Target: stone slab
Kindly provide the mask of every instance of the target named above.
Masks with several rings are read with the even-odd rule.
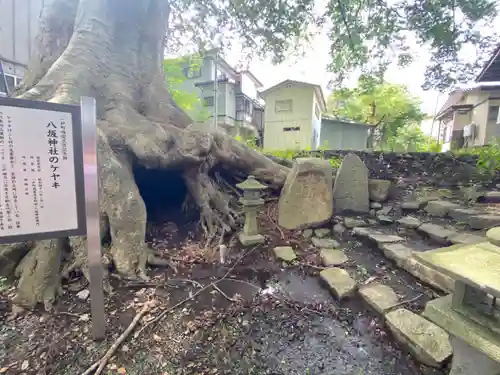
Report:
[[[486,327],[478,324],[456,311],[452,307],[452,295],[433,300],[428,302],[423,313],[426,318],[434,322],[450,333],[450,335],[457,337],[484,354],[491,360],[500,364],[500,336],[494,333]],[[481,375],[484,373],[471,373]],[[500,366],[497,368],[500,370]]]
[[[242,245],[247,246],[255,245],[258,244],[262,244],[266,241],[264,236],[259,234],[255,235],[245,235],[244,233],[240,233],[238,237]]]
[[[442,226],[430,223],[425,223],[420,225],[417,230],[422,233],[428,236],[433,240],[443,245],[447,244],[451,242],[449,239],[450,238],[457,235],[458,232],[449,229]]]
[[[341,300],[350,296],[353,294],[356,288],[356,282],[349,275],[345,270],[338,268],[329,268],[320,272],[320,276],[322,280],[326,283],[337,299]]]
[[[486,237],[488,241],[489,242],[495,245],[500,247],[500,227],[490,228],[486,233]]]
[[[345,156],[337,172],[333,189],[334,205],[335,213],[350,212],[369,213],[369,193],[368,170],[362,161],[357,155],[351,153]]]
[[[493,360],[482,352],[472,347],[459,338],[452,335],[450,339],[453,350],[453,354],[450,375],[468,375],[472,374],[479,375],[500,375],[500,362]]]
[[[331,232],[331,230],[327,228],[319,228],[314,230],[314,235],[319,238],[323,238],[328,236]]]
[[[500,215],[474,215],[469,217],[467,223],[471,229],[478,229],[476,230],[484,229],[488,229],[496,226],[500,226]]]
[[[483,214],[480,210],[479,210],[471,208],[457,207],[459,208],[454,208],[449,211],[448,216],[454,219],[455,221],[460,222],[467,222],[467,221],[470,216]]]
[[[346,255],[345,255],[343,251],[336,249],[322,249],[320,252],[320,256],[322,260],[322,264],[327,267],[336,266],[338,266],[343,264],[348,261],[348,259]]]
[[[386,314],[386,318],[387,324],[394,336],[400,341],[407,346],[411,353],[422,363],[432,367],[438,367],[452,355],[452,349],[447,332],[433,323],[424,318],[405,309],[401,308]]]
[[[425,208],[425,211],[431,216],[442,217],[446,217],[451,210],[455,208],[460,208],[460,205],[458,204],[447,201],[435,200],[437,201],[432,201],[428,202]]]
[[[279,225],[287,229],[303,229],[308,227],[317,226],[326,223],[331,217],[333,213],[333,176],[330,163],[326,160],[315,158],[300,158],[296,159],[290,172],[285,181],[280,197],[278,207],[278,221]]]
[[[288,262],[290,262],[296,259],[297,257],[292,247],[288,246],[278,246],[280,247],[275,247],[273,250],[276,257],[281,260]]]
[[[322,248],[336,248],[340,246],[339,242],[334,239],[330,238],[321,238],[313,237],[312,239],[312,243],[315,247]]]
[[[378,283],[374,283],[360,289],[359,292],[363,299],[372,307],[379,313],[383,314],[395,306],[396,306],[399,301],[399,299],[393,289],[388,286]]]
[[[480,236],[475,234],[463,232],[461,232],[449,238],[452,244],[472,244],[476,243],[485,242],[486,238],[484,236]]]
[[[494,296],[500,297],[500,251],[498,247],[488,242],[475,244],[457,245],[415,254],[414,257],[420,260],[424,264],[450,276],[451,278],[461,280],[470,285],[482,290]]]
[[[405,201],[401,203],[401,209],[402,209],[406,211],[416,211],[422,208],[425,204],[419,201],[415,200],[411,201]]]
[[[385,243],[380,246],[380,248],[383,252],[385,256],[395,262],[398,267],[404,268],[406,264],[413,254],[413,249],[405,244],[403,243]]]
[[[377,244],[390,243],[401,242],[405,239],[396,235],[386,234],[380,231],[374,229],[361,227],[362,228],[354,228],[353,231],[354,235],[367,238],[371,240],[376,242]]]
[[[368,226],[368,224],[364,219],[360,218],[345,217],[344,220],[344,226],[347,228],[351,229],[357,227],[363,227]]]
[[[411,216],[406,216],[397,220],[397,223],[404,227],[412,229],[415,229],[419,227],[422,223],[419,219]]]
[[[448,293],[453,291],[454,289],[455,280],[448,275],[427,265],[422,263],[415,255],[420,253],[414,252],[412,257],[407,260],[403,267],[406,271],[418,279],[425,284],[429,285],[435,288]]]

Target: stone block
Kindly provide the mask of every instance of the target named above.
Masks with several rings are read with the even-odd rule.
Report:
[[[315,229],[314,231],[314,235],[319,238],[323,238],[328,236],[331,232],[331,230],[327,228],[321,228],[319,229]]]
[[[387,180],[373,179],[369,179],[369,194],[370,200],[377,202],[384,202],[388,199],[391,186],[391,181]]]
[[[462,232],[461,232],[449,238],[449,241],[453,244],[472,244],[476,243],[485,242],[486,238],[485,237],[470,233]]]
[[[430,267],[423,263],[417,258],[419,253],[414,252],[412,257],[408,258],[402,267],[409,273],[421,281],[425,284],[429,285],[435,288],[448,293],[454,291],[454,286],[455,280],[449,276],[435,269]]]
[[[426,204],[425,211],[431,216],[442,217],[446,217],[451,210],[456,208],[460,208],[460,205],[448,201],[434,200],[436,201],[431,201]]]
[[[288,246],[278,246],[280,247],[275,247],[273,250],[276,257],[281,260],[288,262],[290,262],[296,259],[297,257],[292,247]]]
[[[452,309],[452,295],[444,297],[439,298],[428,302],[423,313],[423,316],[439,325],[449,332],[453,349],[452,369],[449,375],[500,375],[500,337],[487,327],[478,324],[472,321],[465,315]]]
[[[354,154],[348,154],[343,160],[337,172],[333,191],[334,203],[335,213],[350,212],[369,213],[369,195],[368,170],[360,158]]]
[[[315,247],[320,248],[336,248],[340,246],[340,244],[335,240],[331,238],[321,238],[313,237],[312,239],[312,243]]]
[[[401,308],[386,314],[386,318],[387,324],[396,339],[406,345],[410,351],[418,361],[432,367],[438,367],[452,355],[452,348],[449,339],[448,333],[433,323],[424,318],[405,309]]]
[[[351,229],[357,227],[363,227],[368,225],[364,219],[359,218],[345,217],[344,220],[344,226],[347,228]]]
[[[377,243],[380,247],[381,244],[387,243],[391,243],[400,242],[404,241],[404,238],[396,235],[386,234],[377,230],[369,228],[365,228],[354,228],[353,231],[354,235],[366,238]]]
[[[486,233],[486,237],[489,242],[495,245],[500,247],[500,227],[496,227],[489,229]]]
[[[401,203],[401,209],[405,210],[406,211],[416,211],[422,208],[423,205],[422,202],[420,202],[416,200],[412,201],[405,201]]]
[[[343,264],[348,261],[348,259],[346,255],[345,255],[343,251],[336,249],[322,249],[320,252],[320,256],[322,260],[322,264],[327,267],[336,266],[338,266]]]
[[[282,189],[278,206],[278,221],[279,225],[287,229],[302,229],[313,226],[317,226],[326,223],[331,217],[333,213],[333,178],[331,166],[328,161],[317,158],[298,158],[295,161]]]
[[[365,301],[379,313],[383,314],[398,304],[399,298],[396,294],[393,289],[388,286],[378,283],[374,283],[362,288],[359,290],[360,294]]]
[[[422,233],[423,233],[439,244],[445,245],[451,243],[450,238],[457,235],[458,232],[448,229],[442,226],[430,223],[425,223],[420,225],[417,230]]]
[[[356,282],[349,275],[345,270],[338,268],[329,268],[320,272],[320,276],[322,280],[326,283],[337,299],[341,300],[350,296],[353,294],[356,288]]]
[[[414,217],[410,216],[406,216],[397,220],[397,223],[406,228],[415,229],[419,227],[422,223],[420,220]]]
[[[460,207],[458,208],[454,208],[449,211],[448,216],[454,219],[455,221],[460,222],[467,222],[467,221],[470,216],[483,214],[482,213],[482,212],[476,209]]]
[[[486,215],[478,215],[470,216],[467,221],[468,226],[472,229],[478,229],[476,230],[492,228],[500,225],[500,215],[488,215],[484,214]]]
[[[380,248],[383,252],[385,256],[395,262],[398,267],[405,268],[406,264],[413,254],[413,248],[409,247],[403,243],[385,243],[380,246]]]

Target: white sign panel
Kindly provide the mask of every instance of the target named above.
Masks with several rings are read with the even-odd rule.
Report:
[[[80,112],[79,106],[62,105],[44,102],[38,102],[0,97],[0,243],[64,237],[72,235],[85,235],[85,207]]]

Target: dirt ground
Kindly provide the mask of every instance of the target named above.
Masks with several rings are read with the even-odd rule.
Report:
[[[404,348],[399,347],[376,315],[357,297],[339,305],[318,281],[319,264],[318,253],[296,233],[280,231],[275,221],[276,203],[271,201],[259,216],[268,241],[264,245],[244,250],[234,240],[225,264],[220,264],[218,251],[202,248],[195,232],[196,223],[174,222],[171,215],[150,225],[148,233],[150,245],[174,262],[176,269],[151,269],[152,280],[148,283],[111,278],[114,293],[106,298],[107,335],[104,341],[96,343],[91,340],[90,301],[79,299],[75,294],[87,287],[79,277],[68,281],[54,313],[48,314],[39,310],[12,319],[9,297],[15,290],[4,281],[0,288],[0,374],[67,375],[81,374],[105,353],[147,301],[156,300],[160,302],[142,321],[109,361],[103,374],[230,374],[351,375],[372,374],[383,375],[444,374],[415,363]],[[415,300],[404,307],[419,311],[435,293],[389,263],[381,254],[356,241],[343,242],[351,261],[348,267],[360,282],[377,279],[393,287],[403,300]],[[287,267],[275,260],[271,250],[275,245],[290,245],[296,248],[300,261]],[[202,288],[223,277],[216,287],[209,287],[194,297]]]

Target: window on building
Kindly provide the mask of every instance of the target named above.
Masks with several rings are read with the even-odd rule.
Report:
[[[277,100],[275,103],[275,112],[292,112],[292,105],[293,103],[291,99],[287,100]]]
[[[5,74],[5,79],[4,76],[0,75],[0,92],[2,96],[6,96],[8,91],[10,94],[14,89],[22,83],[22,79],[14,76],[13,75]],[[9,90],[6,90],[5,85],[6,82],[7,84],[7,89]]]
[[[208,97],[205,97],[204,100],[204,105],[205,107],[209,107],[214,105],[214,97],[212,96]]]
[[[244,109],[244,102],[243,97],[240,96],[236,98],[236,111],[243,111]]]
[[[497,105],[490,105],[488,113],[488,121],[497,121],[499,112],[499,106]]]
[[[320,119],[321,113],[318,105],[316,103],[315,106],[315,115],[317,119]]]
[[[284,130],[283,131],[287,132],[294,131],[300,131],[300,127],[286,127],[282,129]]]
[[[191,79],[193,78],[197,78],[201,76],[201,67],[185,67],[184,70],[184,74],[187,78]]]

